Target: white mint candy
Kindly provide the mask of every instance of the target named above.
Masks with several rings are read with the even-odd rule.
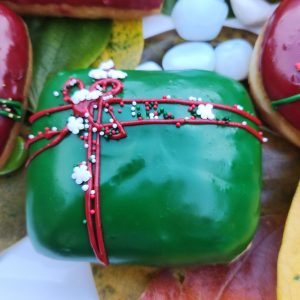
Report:
[[[221,43],[217,46],[215,50],[216,60],[216,67],[215,71],[220,74],[231,78],[237,80],[242,80],[247,78],[249,70],[249,65],[251,56],[253,49],[252,45],[248,41],[241,39],[233,39]]]
[[[179,35],[184,39],[192,41],[209,41],[215,38],[219,34],[228,14],[228,5],[224,1],[216,0],[179,0],[174,7],[172,13],[172,17],[175,24],[175,27]]]
[[[136,67],[136,70],[153,71],[161,71],[162,69],[160,65],[155,62],[151,61],[146,61],[148,62],[145,62]]]
[[[189,69],[208,70],[212,71],[215,67],[215,55],[213,47],[210,44],[201,42],[188,42],[177,45],[169,50],[167,52],[164,56],[162,63],[164,70],[184,70]]]
[[[271,4],[264,0],[231,0],[231,5],[234,13],[236,17],[239,21],[245,25],[249,26],[253,26],[262,25],[273,13],[276,8],[277,8],[278,4]]]

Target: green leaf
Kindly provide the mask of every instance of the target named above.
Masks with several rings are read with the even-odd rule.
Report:
[[[89,67],[99,56],[108,44],[111,34],[112,22],[108,20],[79,20],[63,18],[36,18],[25,19],[28,26],[33,48],[33,72],[32,83],[29,95],[29,101],[32,112],[36,109],[39,97],[48,76],[62,70],[70,70]]]
[[[177,1],[178,0],[165,0],[164,3],[162,10],[163,13],[167,15],[170,15],[174,6]]]
[[[2,175],[6,175],[13,172],[21,167],[24,163],[26,159],[27,155],[27,151],[25,147],[25,142],[23,138],[19,136],[17,139],[15,146],[8,160],[4,166],[4,167],[0,169],[0,176]]]

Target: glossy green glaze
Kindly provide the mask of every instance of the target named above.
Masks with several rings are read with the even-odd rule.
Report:
[[[103,139],[101,155],[101,198],[102,220],[106,249],[111,264],[128,263],[165,266],[170,265],[221,263],[230,261],[246,249],[255,232],[259,218],[259,208],[261,184],[261,143],[249,133],[241,129],[210,125],[184,125],[177,129],[174,125],[142,125],[133,127],[126,127],[127,138],[117,141]],[[69,135],[57,146],[44,152],[33,160],[28,170],[27,213],[28,233],[34,245],[40,252],[50,256],[71,258],[77,260],[96,261],[88,241],[86,226],[81,222],[85,219],[84,208],[84,196],[80,187],[71,178],[73,167],[85,159],[85,150],[82,142],[77,135]],[[204,100],[232,105],[239,104],[247,111],[254,113],[248,94],[239,83],[212,73],[203,71],[171,72],[146,72],[128,71],[128,76],[124,81],[125,88],[122,97],[127,98],[160,98],[164,95],[186,99],[190,96],[200,97]],[[71,76],[79,77],[88,85],[92,84],[85,71],[62,73],[47,82],[37,111],[62,104],[62,96],[54,97],[52,92],[61,90],[64,82]],[[64,111],[40,119],[33,125],[33,133],[55,126],[60,129],[64,127],[72,111]],[[227,112],[215,111],[217,117],[228,117],[232,120],[243,122],[243,118]],[[132,120],[130,107],[124,107],[122,113],[115,115],[121,120]],[[169,109],[175,114],[182,114],[182,106],[170,105]],[[32,147],[31,151],[39,149],[45,142],[40,142]]]

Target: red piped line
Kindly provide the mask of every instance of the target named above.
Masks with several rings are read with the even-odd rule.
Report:
[[[74,104],[67,104],[69,105],[64,105],[56,107],[43,110],[34,114],[29,118],[29,122],[32,123],[38,119],[46,115],[70,109],[72,109],[73,105]]]
[[[262,125],[261,121],[256,117],[245,111],[237,108],[237,105],[232,106],[221,104],[204,101],[187,100],[175,99],[134,99],[134,100],[118,98],[113,98],[106,101],[110,104],[118,104],[122,101],[125,104],[130,104],[134,101],[137,103],[144,104],[147,102],[156,102],[159,104],[177,104],[189,106],[193,105],[198,106],[202,104],[205,105],[209,104],[213,105],[213,108],[215,108],[231,112],[239,115],[251,121],[257,125],[260,126]]]
[[[58,133],[58,136],[55,138],[49,143],[40,149],[36,151],[32,154],[30,155],[26,162],[26,168],[31,162],[31,161],[41,153],[46,150],[60,143],[67,134],[69,134],[69,132],[68,128],[64,128],[63,130],[46,133],[43,133],[38,136],[39,137],[34,140],[34,139],[29,140],[32,142],[27,144],[29,145],[28,146],[34,142],[35,142],[41,139],[42,137],[42,136],[47,139],[51,138],[51,136],[53,136]]]

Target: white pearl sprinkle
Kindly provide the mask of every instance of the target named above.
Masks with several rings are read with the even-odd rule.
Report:
[[[197,98],[193,96],[191,96],[190,95],[189,100],[193,101],[197,100]]]
[[[81,163],[82,165],[86,165],[86,161],[82,161]]]
[[[58,130],[57,127],[52,127],[51,130],[53,131],[57,131]]]
[[[90,193],[92,195],[96,194],[95,193],[95,190],[91,190]]]
[[[149,116],[150,119],[153,119],[154,117],[154,113],[150,113]]]
[[[237,109],[242,110],[244,109],[242,106],[238,105],[237,104]]]
[[[244,121],[243,120],[242,125],[247,125],[247,123],[248,122]]]
[[[29,139],[33,139],[35,136],[32,134],[31,133],[28,137]]]
[[[86,124],[83,126],[87,129],[90,127],[88,126],[90,125]]]
[[[89,134],[88,133],[84,133],[84,136],[87,137],[88,137]]]
[[[83,115],[87,118],[89,115],[89,113],[87,112]]]
[[[265,137],[261,140],[265,143],[268,142],[268,138]]]
[[[97,128],[95,127],[93,127],[92,130],[95,134],[97,132]]]
[[[97,105],[93,105],[93,108],[97,109],[99,107]]]
[[[113,123],[112,127],[115,129],[119,126],[115,123]]]
[[[103,136],[105,133],[102,131],[100,131],[99,135],[100,133],[100,136]]]
[[[137,104],[136,100],[135,102],[134,100],[132,103],[133,106],[136,106]]]
[[[132,112],[131,114],[132,116],[136,116],[136,112]]]
[[[88,144],[84,144],[84,147],[87,148],[90,146]]]
[[[106,108],[103,110],[107,113],[109,110]]]
[[[58,91],[54,91],[53,94],[56,98],[57,97],[59,96],[59,92]]]
[[[86,184],[82,186],[82,190],[86,192],[88,189],[88,184],[87,186]]]
[[[171,99],[171,96],[169,95],[166,96],[167,99]]]
[[[131,111],[135,111],[135,107],[131,107]]]
[[[109,122],[112,123],[114,122],[113,118],[110,118]]]
[[[154,116],[154,119],[158,119],[159,117],[158,116]]]

